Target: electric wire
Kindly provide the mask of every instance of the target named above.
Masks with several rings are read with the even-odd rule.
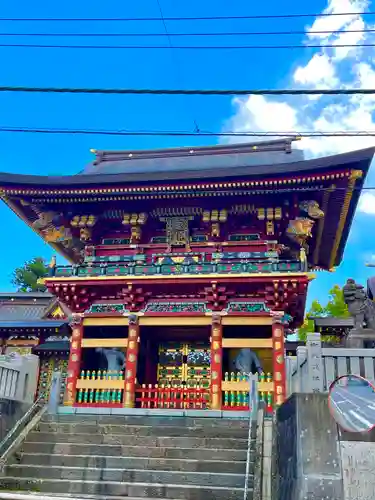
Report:
[[[320,17],[360,16],[368,16],[375,15],[375,11],[361,12],[355,12],[310,13],[288,14],[267,14],[219,16],[193,16],[185,17],[165,17],[164,21],[181,21],[234,20],[267,19],[287,19],[313,17],[313,18]],[[150,22],[160,22],[160,17],[152,17],[102,18],[8,18],[4,17],[0,18],[0,22]]]
[[[175,79],[177,85],[182,85],[182,70],[178,59],[174,51],[174,47],[165,21],[163,11],[161,5],[160,0],[156,0],[157,5],[159,10],[165,34],[163,34],[167,37],[169,45],[171,52],[172,69],[175,69]],[[192,119],[194,123],[195,130],[199,132],[199,127],[195,116],[193,116]],[[191,111],[190,107],[189,109],[190,113]]]
[[[360,43],[356,44],[317,44],[295,45],[248,45],[198,46],[172,46],[176,50],[282,50],[322,48],[364,48],[375,47],[374,43]],[[13,44],[1,43],[0,48],[21,48],[44,49],[58,49],[107,50],[161,50],[170,49],[170,45],[75,45],[45,44],[31,44],[15,43]]]
[[[194,33],[190,32],[186,33],[134,33],[68,33],[65,32],[61,33],[31,33],[19,32],[13,33],[5,32],[1,32],[0,36],[7,37],[163,37],[167,36],[172,37],[180,37],[233,36],[249,36],[292,35],[319,35],[323,34],[332,35],[339,35],[347,33],[374,33],[375,29],[370,28],[366,29],[354,29],[331,31],[324,30],[316,31],[260,31],[256,32],[252,31],[226,32],[204,32]]]
[[[14,92],[37,93],[60,93],[83,94],[112,94],[135,95],[210,95],[214,96],[241,95],[271,95],[275,96],[286,95],[292,96],[311,95],[375,95],[375,89],[348,88],[336,89],[147,89],[105,88],[52,87],[2,86],[0,86],[0,92]]]
[[[282,138],[325,137],[375,137],[375,130],[371,131],[336,131],[332,132],[316,131],[288,132],[268,131],[270,132],[248,131],[225,131],[221,132],[203,131],[196,132],[194,131],[173,131],[151,130],[115,130],[93,129],[73,129],[42,127],[20,127],[0,126],[0,132],[32,133],[49,134],[103,135],[124,136],[176,136],[205,137],[209,136],[216,137],[278,137]]]

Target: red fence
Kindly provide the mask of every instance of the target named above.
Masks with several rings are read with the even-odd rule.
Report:
[[[154,408],[177,409],[208,409],[210,406],[210,393],[209,389],[180,387],[172,387],[146,386],[145,385],[136,390],[136,407],[153,409]]]

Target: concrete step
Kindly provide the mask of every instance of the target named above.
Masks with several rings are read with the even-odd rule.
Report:
[[[25,465],[24,464],[7,466],[5,474],[8,476],[19,477],[32,477],[36,479],[68,479],[75,480],[108,481],[136,483],[180,484],[202,486],[206,486],[235,487],[239,488],[243,487],[244,482],[244,478],[242,474],[213,473],[201,472],[161,471],[140,470],[136,469],[129,470],[117,468],[90,468],[51,466],[45,466],[42,468],[37,465]]]
[[[165,436],[161,435],[157,436],[133,436],[129,435],[83,434],[48,433],[33,431],[27,437],[26,442],[45,442],[91,444],[113,444],[144,447],[151,447],[155,446],[159,447],[194,448],[236,449],[247,449],[248,443],[247,439],[230,438],[176,437]]]
[[[197,425],[193,427],[172,425],[173,426],[161,426],[125,424],[121,424],[110,425],[106,424],[78,423],[69,423],[43,422],[38,425],[37,430],[43,433],[53,432],[73,434],[77,435],[82,434],[103,434],[145,436],[159,436],[159,435],[175,437],[181,436],[190,437],[213,437],[220,438],[224,437],[248,439],[248,428],[227,427],[214,426],[210,427],[201,425]]]
[[[160,484],[136,483],[108,481],[99,481],[63,479],[37,479],[30,477],[25,477],[19,478],[12,476],[5,476],[0,479],[0,489],[7,491],[17,491],[40,492],[56,494],[87,494],[102,495],[106,497],[117,496],[148,498],[153,497],[157,498],[181,500],[243,500],[244,492],[243,488],[231,488],[208,486],[201,486],[177,484]],[[251,491],[249,491],[249,498],[251,498]]]
[[[109,497],[112,500],[124,500],[124,496],[113,496],[91,495],[81,494],[77,495],[73,494],[64,494],[44,493],[40,492],[36,494],[37,493],[21,492],[22,491],[14,492],[8,492],[0,491],[0,500],[42,500],[40,499],[50,500],[108,500]],[[127,500],[140,500],[140,497],[126,497]],[[165,500],[167,499],[157,498],[159,499],[148,497],[148,500]]]
[[[18,463],[24,465],[37,465],[42,467],[47,465],[58,466],[96,468],[142,469],[153,470],[196,472],[231,473],[234,474],[245,474],[246,466],[246,461],[201,460],[193,459],[172,459],[141,457],[80,455],[54,455],[37,453],[33,454],[24,453],[18,457],[14,457],[13,463]]]
[[[77,414],[67,415],[47,415],[43,417],[43,422],[50,422],[82,424],[123,425],[153,426],[157,427],[166,426],[182,426],[193,427],[197,426],[212,427],[226,427],[248,429],[249,425],[248,419],[238,419],[199,417],[186,417],[168,416],[167,411],[162,416],[153,416],[105,415],[94,415],[90,414],[84,415]]]
[[[67,455],[88,455],[111,456],[141,457],[156,458],[205,460],[242,461],[246,461],[247,449],[226,449],[179,447],[175,448],[159,446],[133,446],[110,444],[98,444],[94,445],[89,443],[82,444],[68,443],[63,439],[60,441],[40,442],[34,441],[24,442],[20,451],[26,453],[37,453]]]

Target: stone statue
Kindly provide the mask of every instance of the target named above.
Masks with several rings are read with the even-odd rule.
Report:
[[[248,348],[242,348],[237,356],[234,361],[234,367],[237,372],[242,373],[254,373],[254,370],[260,374],[263,370],[259,359],[255,352]]]
[[[375,338],[375,304],[368,296],[362,285],[357,285],[353,279],[348,279],[343,289],[344,300],[348,307],[349,312],[354,320],[354,328],[350,331],[346,341],[346,347],[361,348],[366,345],[371,348]]]
[[[375,330],[375,303],[369,299],[363,286],[356,284],[353,279],[348,279],[343,289],[344,300],[348,307],[349,312],[354,318],[354,329],[360,329],[364,327]]]
[[[106,360],[107,367],[100,367],[100,369],[105,369],[108,371],[114,371],[118,372],[123,370],[125,365],[125,360],[126,360],[124,352],[119,349],[115,348],[96,348],[96,352],[102,355]]]

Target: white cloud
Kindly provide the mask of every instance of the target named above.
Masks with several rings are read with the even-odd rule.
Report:
[[[359,211],[365,214],[371,215],[375,215],[375,194],[374,194],[370,192],[364,192],[361,196],[361,197],[359,201],[358,208]]]
[[[316,87],[325,88],[333,87],[338,85],[338,80],[335,74],[335,68],[326,54],[315,54],[304,67],[300,66],[298,67],[293,76],[294,82],[304,85],[312,84]]]
[[[332,47],[322,47],[304,64],[298,65],[291,77],[291,88],[375,88],[375,61],[372,48],[358,47],[359,44],[375,42],[375,36],[371,33],[337,33],[338,30],[361,30],[372,27],[361,14],[369,8],[369,0],[329,0],[324,13],[358,12],[359,15],[322,17],[318,17],[310,27],[306,28],[308,32],[305,42],[326,45],[352,44],[353,48]],[[373,116],[375,107],[375,96],[353,95],[355,96],[307,96],[278,99],[270,97],[256,96],[240,99],[234,99],[235,115],[225,124],[225,128],[235,131],[260,131],[264,132],[275,131],[297,132],[310,131],[375,131],[375,121]],[[304,138],[297,146],[303,148],[307,157],[319,156],[375,146],[375,137],[358,136],[353,138],[327,137]],[[329,31],[324,34],[314,34],[313,31]],[[359,209],[367,204],[361,198]]]
[[[285,102],[280,102],[267,100],[264,96],[258,95],[253,95],[244,100],[236,98],[234,101],[238,108],[237,112],[240,117],[241,125],[250,128],[255,126],[258,131],[264,130],[281,131],[289,130],[294,131],[298,127],[297,110]]]
[[[363,13],[369,6],[369,0],[328,0],[328,4],[322,13],[327,14],[342,14],[348,12]],[[338,16],[334,16],[318,17],[308,31],[327,31],[331,32],[340,30],[357,18],[358,16],[349,15],[347,16],[342,15]]]

